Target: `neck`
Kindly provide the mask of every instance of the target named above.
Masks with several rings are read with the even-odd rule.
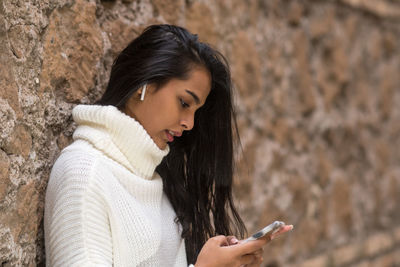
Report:
[[[161,161],[164,156],[168,154],[169,150],[168,144],[165,149],[160,149],[154,142],[146,131],[138,121],[122,112],[113,106],[83,105],[78,105],[73,110],[73,118],[79,125],[73,136],[74,139],[84,139],[103,152],[114,160],[120,163],[133,172],[147,179],[152,179],[155,169]]]

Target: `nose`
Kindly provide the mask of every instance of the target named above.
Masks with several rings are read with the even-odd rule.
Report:
[[[188,114],[187,114],[183,116],[182,115],[181,121],[180,123],[184,130],[190,131],[194,126],[194,114],[192,113]]]

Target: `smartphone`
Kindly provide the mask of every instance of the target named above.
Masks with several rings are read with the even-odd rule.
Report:
[[[271,235],[276,232],[282,227],[285,226],[285,223],[281,221],[274,221],[274,222],[267,226],[261,230],[257,232],[248,238],[244,240],[244,242],[248,242],[251,241],[256,240],[267,235]]]

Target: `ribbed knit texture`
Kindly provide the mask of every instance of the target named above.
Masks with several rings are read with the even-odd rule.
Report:
[[[184,241],[180,236],[179,225],[174,222],[176,214],[163,191],[162,179],[154,170],[169,151],[169,147],[161,151],[142,126],[135,120],[112,106],[79,105],[73,109],[73,118],[79,124],[73,135],[74,142],[63,150],[52,169],[46,193],[44,225],[45,230],[46,266],[187,266]]]

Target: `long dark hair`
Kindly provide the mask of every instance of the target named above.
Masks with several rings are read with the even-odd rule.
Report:
[[[196,35],[190,33],[184,28],[171,25],[153,25],[147,28],[120,53],[113,64],[107,90],[97,104],[104,105],[113,105],[121,109],[125,104],[128,98],[145,83],[153,83],[159,88],[171,79],[187,79],[192,69],[196,67],[202,67],[208,70],[211,76],[211,90],[204,105],[196,111],[193,130],[185,131],[182,136],[170,144],[170,152],[156,169],[163,179],[164,191],[168,197],[177,215],[176,219],[182,226],[182,237],[185,241],[188,262],[194,263],[202,247],[208,238],[218,234],[243,236],[246,230],[244,224],[236,210],[232,198],[232,184],[234,165],[233,149],[234,143],[233,134],[238,134],[232,100],[232,87],[230,71],[226,60],[223,55],[213,49],[209,45],[199,41]]]

